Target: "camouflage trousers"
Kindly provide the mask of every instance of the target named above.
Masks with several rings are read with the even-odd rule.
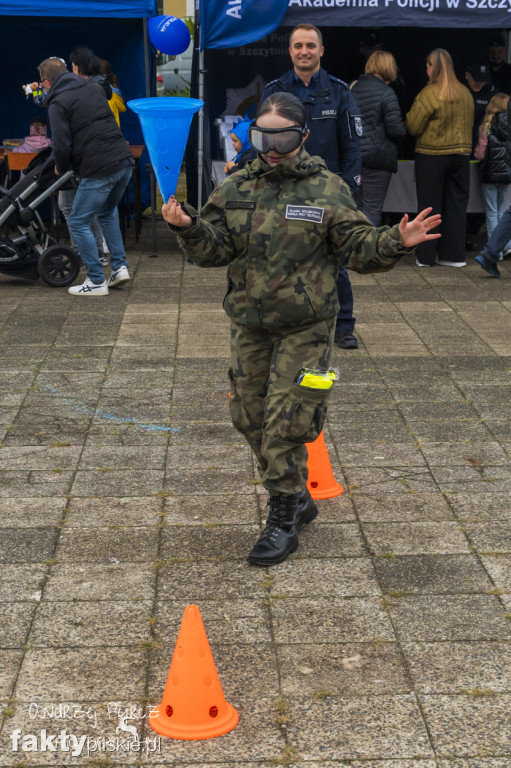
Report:
[[[335,328],[335,318],[302,328],[285,329],[278,332],[261,329],[257,330],[231,323],[231,365],[229,373],[231,387],[230,408],[233,425],[246,438],[258,460],[263,484],[271,494],[290,495],[301,491],[307,483],[307,451],[305,443],[314,441],[322,430],[326,415],[329,390],[314,390],[301,387],[293,381],[299,369],[303,367],[325,370],[329,367]]]

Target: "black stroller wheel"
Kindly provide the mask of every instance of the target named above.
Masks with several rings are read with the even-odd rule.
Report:
[[[55,244],[45,249],[38,259],[38,268],[39,276],[48,284],[52,286],[59,287],[68,286],[75,280],[79,273],[81,265],[81,261],[76,251],[69,246]]]

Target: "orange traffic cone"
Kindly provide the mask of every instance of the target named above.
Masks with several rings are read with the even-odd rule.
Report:
[[[308,456],[308,478],[307,487],[311,495],[314,500],[333,498],[343,493],[343,487],[335,480],[324,438],[322,431],[314,442],[307,444]]]
[[[185,609],[171,664],[170,669],[161,704],[153,710],[148,719],[150,726],[159,734],[170,738],[186,740],[198,740],[212,738],[226,733],[235,728],[239,719],[238,711],[225,700],[199,609],[196,605],[188,605]]]

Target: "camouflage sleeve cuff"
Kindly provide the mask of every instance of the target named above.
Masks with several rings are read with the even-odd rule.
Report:
[[[181,203],[182,208],[192,219],[192,224],[188,227],[185,228],[181,227],[177,227],[169,223],[168,226],[171,231],[185,238],[191,233],[192,238],[199,224],[199,214],[188,202]]]
[[[389,229],[385,229],[380,235],[378,239],[378,251],[380,255],[392,258],[400,258],[405,255],[415,253],[415,246],[411,247],[406,247],[403,245],[401,235],[399,231],[399,225],[397,224]]]

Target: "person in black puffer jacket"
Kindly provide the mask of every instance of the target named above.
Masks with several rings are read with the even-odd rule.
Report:
[[[79,180],[68,225],[87,271],[87,277],[82,286],[70,286],[68,292],[74,295],[99,296],[108,294],[110,287],[117,287],[129,281],[128,265],[120,228],[117,208],[131,177],[134,162],[130,148],[118,127],[103,91],[99,85],[67,70],[64,61],[52,57],[39,64],[40,81],[47,92],[45,103],[48,108],[56,175],[60,175],[72,168]],[[94,216],[98,219],[110,253],[111,274],[107,284],[90,224]]]
[[[383,204],[392,174],[397,171],[398,143],[406,134],[397,98],[389,84],[397,79],[397,67],[394,57],[386,51],[375,51],[369,58],[365,67],[365,71],[352,86],[352,92],[361,114],[363,129],[361,144],[362,166],[362,181],[359,199],[359,207],[376,226],[380,225]]]
[[[487,107],[479,132],[479,140],[474,154],[476,159],[480,161],[479,168],[483,196],[485,207],[487,232],[489,238],[502,217],[502,205],[507,191],[511,182],[511,168],[506,158],[506,145],[508,138],[508,119],[507,108],[510,96],[501,92],[492,97]],[[511,254],[511,242],[503,249]]]
[[[506,127],[511,124],[511,100],[507,94],[498,93],[494,96],[488,105],[475,155],[481,161],[482,186],[487,217],[487,229],[490,234],[492,212],[496,209],[497,222],[487,243],[475,258],[477,263],[494,278],[499,278],[501,274],[496,263],[501,259],[511,258],[511,205],[502,211],[502,202],[511,177],[505,175],[505,166],[508,172],[511,168],[511,138]],[[489,178],[499,178],[499,182],[491,183]]]

